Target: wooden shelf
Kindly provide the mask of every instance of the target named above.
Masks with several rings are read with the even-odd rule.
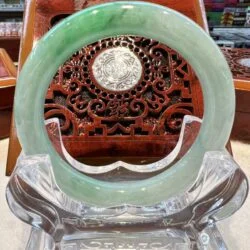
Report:
[[[23,12],[24,10],[24,5],[22,4],[0,4],[0,12]]]
[[[245,29],[243,28],[248,29],[250,28],[250,27],[242,26],[232,26],[218,25],[210,25],[209,28],[214,28],[229,29]]]
[[[0,40],[20,40],[20,36],[0,36]]]

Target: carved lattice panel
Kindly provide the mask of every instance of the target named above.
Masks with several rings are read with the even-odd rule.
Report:
[[[72,149],[73,142],[97,140],[113,140],[122,144],[124,139],[128,141],[138,140],[160,140],[164,149],[154,149],[161,154],[172,149],[178,139],[184,115],[191,115],[201,116],[197,107],[197,84],[193,84],[197,80],[190,67],[183,58],[170,48],[156,41],[142,37],[122,36],[100,41],[83,48],[72,56],[69,60],[62,65],[55,76],[48,90],[45,107],[45,118],[58,117],[61,123],[61,130],[64,138],[71,140],[65,145]],[[96,67],[98,59],[104,66],[103,72],[119,78],[116,88],[110,86],[109,76],[98,79],[96,71],[100,65]],[[117,56],[119,63],[112,63],[108,51],[119,48],[127,49],[125,60],[121,54]],[[133,77],[137,78],[135,83],[127,89],[126,85]],[[119,77],[124,77],[122,84]],[[136,57],[137,64],[133,63]],[[168,140],[170,145],[166,145]],[[140,63],[140,69],[137,68]]]
[[[234,79],[244,79],[249,80],[250,78],[250,50],[248,49],[236,49],[226,48],[222,48],[222,50],[227,60],[233,75]]]
[[[50,86],[46,100],[45,118],[56,116],[60,118],[62,133],[67,136],[83,136],[87,137],[100,136],[150,135],[161,136],[179,134],[182,122],[183,116],[194,114],[193,96],[191,83],[194,78],[190,67],[181,56],[166,46],[150,39],[135,37],[120,37],[116,38],[111,38],[92,44],[73,55],[59,70]],[[110,48],[119,48],[121,46],[127,48],[137,56],[143,68],[139,82],[133,87],[128,90],[119,89],[115,90],[106,89],[98,83],[93,75],[93,63],[96,59],[97,55]]]

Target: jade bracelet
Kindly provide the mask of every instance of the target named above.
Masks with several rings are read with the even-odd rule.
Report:
[[[14,109],[17,132],[23,150],[26,155],[43,154],[48,154],[50,157],[56,182],[60,189],[72,198],[92,205],[106,207],[124,204],[139,205],[137,206],[152,205],[158,203],[187,190],[194,182],[197,177],[206,151],[224,150],[230,134],[234,117],[235,107],[235,97],[232,76],[225,59],[220,50],[206,32],[191,20],[176,11],[158,5],[142,2],[114,2],[85,9],[65,19],[53,28],[38,42],[28,58],[19,76],[16,91]],[[193,68],[200,81],[203,92],[205,108],[203,122],[197,139],[183,158],[160,174],[145,180],[126,182],[111,182],[101,181],[85,175],[79,172],[62,159],[53,147],[48,137],[44,124],[44,100],[49,85],[58,68],[74,53],[82,47],[102,39],[119,35],[128,35],[141,36],[153,39],[165,44],[180,53]]]

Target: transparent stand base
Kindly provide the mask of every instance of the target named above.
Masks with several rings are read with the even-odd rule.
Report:
[[[158,249],[169,250],[186,250],[193,249],[212,250],[217,249],[226,250],[227,248],[221,237],[219,232],[214,224],[208,226],[201,232],[193,232],[190,236],[186,230],[171,229],[167,229],[159,231],[118,233],[99,233],[95,232],[87,233],[79,233],[74,235],[74,237],[66,237],[62,239],[60,246],[62,250],[76,250],[80,249],[83,250],[87,249],[106,250],[154,250]],[[43,231],[38,229],[32,228],[32,230],[29,241],[25,250],[47,250],[55,248],[55,243],[51,237]]]
[[[216,227],[215,222],[230,216],[240,208],[245,201],[248,191],[248,185],[246,177],[230,154],[225,151],[207,152],[204,157],[200,172],[195,182],[186,192],[151,206],[136,206],[125,204],[113,207],[100,207],[90,206],[82,202],[75,200],[63,193],[57,185],[54,178],[53,169],[48,155],[34,155],[30,156],[20,155],[15,170],[10,179],[6,192],[7,201],[12,212],[23,221],[33,226],[31,236],[27,246],[27,250],[63,249],[67,250],[86,249],[149,249],[228,249]],[[166,168],[179,159],[188,149],[199,130],[200,121],[196,117],[186,116],[184,121],[178,144],[169,157],[165,158]],[[57,121],[51,120],[47,125],[50,137],[61,156],[73,165],[75,163],[82,173],[92,169],[87,166],[73,160],[64,150]],[[125,175],[126,180],[131,176],[141,179],[137,164],[134,168],[131,164],[124,167],[129,171]],[[103,173],[99,173],[102,178],[110,178],[111,174],[121,170],[112,166]],[[124,172],[119,172],[120,179]],[[145,172],[149,171],[145,167]]]

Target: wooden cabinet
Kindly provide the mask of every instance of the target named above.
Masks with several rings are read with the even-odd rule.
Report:
[[[0,48],[4,48],[7,52],[12,60],[15,62],[19,61],[18,60],[20,43],[20,37],[21,29],[20,25],[22,21],[23,15],[23,10],[24,8],[23,1],[15,0],[10,1],[4,0],[0,0]]]
[[[5,50],[0,48],[0,139],[5,138],[9,136],[11,119],[12,108],[13,102],[14,92],[16,81],[16,69],[11,59]]]

